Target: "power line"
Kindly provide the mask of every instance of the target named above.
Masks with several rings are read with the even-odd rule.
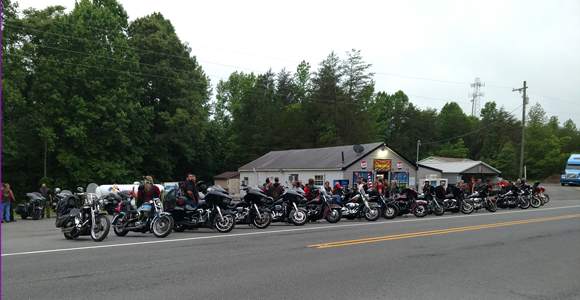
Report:
[[[571,104],[580,105],[580,103],[576,102],[572,102],[559,99],[543,95],[542,95],[535,93],[529,92],[529,94],[531,94],[542,97],[563,102]]]
[[[430,142],[424,143],[423,142],[420,144],[425,145],[437,143],[443,142],[450,141],[454,139],[460,138],[488,127],[500,121],[501,120],[497,120],[497,121],[491,123],[487,125],[473,131],[454,137],[447,139]],[[523,106],[523,104],[522,104],[508,114],[513,114],[513,112]]]

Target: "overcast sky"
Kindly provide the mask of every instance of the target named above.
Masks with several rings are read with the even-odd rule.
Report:
[[[530,106],[539,102],[549,116],[558,116],[561,124],[570,118],[580,128],[580,0],[534,1],[426,1],[228,1],[120,0],[131,20],[159,11],[172,22],[180,39],[188,42],[206,72],[211,78],[213,87],[235,71],[263,73],[272,68],[276,73],[283,68],[294,71],[301,60],[309,62],[315,71],[320,62],[333,50],[343,59],[345,52],[353,48],[360,50],[364,60],[372,65],[371,71],[375,73],[376,91],[385,91],[390,94],[402,89],[408,96],[412,103],[422,108],[432,107],[440,110],[446,102],[457,101],[467,115],[472,113],[469,95],[474,92],[470,84],[478,77],[487,85],[480,90],[486,94],[481,99],[481,108],[487,101],[494,101],[521,118],[522,97],[511,89],[523,87],[523,80],[527,81]],[[69,10],[74,8],[75,0],[20,0],[20,8],[32,7],[41,9],[49,5],[63,5]]]

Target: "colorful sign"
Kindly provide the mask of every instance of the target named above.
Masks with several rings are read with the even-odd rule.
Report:
[[[362,161],[361,163],[361,167],[362,169],[366,169],[367,168],[367,164],[366,161]]]
[[[478,166],[478,173],[483,173],[483,167],[482,166]]]
[[[374,162],[373,166],[374,170],[384,172],[390,171],[391,167],[391,160],[389,159],[375,159]]]
[[[343,188],[348,187],[349,181],[350,180],[346,180],[342,179],[344,180],[334,180],[333,182],[333,186],[332,186],[334,189],[334,185],[338,182],[341,186]]]
[[[402,162],[398,162],[397,165],[397,167],[400,171],[403,167],[403,163]]]

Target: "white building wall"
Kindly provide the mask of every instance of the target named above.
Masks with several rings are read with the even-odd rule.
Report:
[[[278,177],[282,185],[291,186],[291,180],[289,177],[293,175],[298,175],[298,180],[302,180],[304,184],[307,184],[309,178],[315,179],[316,175],[323,175],[323,183],[318,187],[322,187],[325,181],[329,181],[331,186],[332,186],[334,180],[342,180],[343,171],[337,170],[292,170],[272,171],[263,170],[261,171],[257,170],[254,172],[240,171],[240,181],[244,181],[247,177],[246,185],[251,186],[262,186],[267,177],[273,178]]]

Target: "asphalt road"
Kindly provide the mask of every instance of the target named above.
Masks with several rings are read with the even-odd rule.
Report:
[[[87,299],[106,298],[129,299],[265,299],[269,298],[294,299],[580,299],[580,187],[546,185],[551,201],[540,208],[498,210],[495,214],[482,210],[469,215],[448,213],[440,217],[429,215],[423,219],[412,216],[374,222],[341,220],[338,224],[312,223],[299,227],[276,223],[265,230],[257,230],[241,224],[228,234],[220,234],[207,229],[170,234],[166,239],[157,239],[152,234],[130,233],[124,237],[116,237],[112,230],[105,241],[96,244],[87,236],[69,242],[54,225],[54,219],[24,220],[2,225],[2,299]]]

